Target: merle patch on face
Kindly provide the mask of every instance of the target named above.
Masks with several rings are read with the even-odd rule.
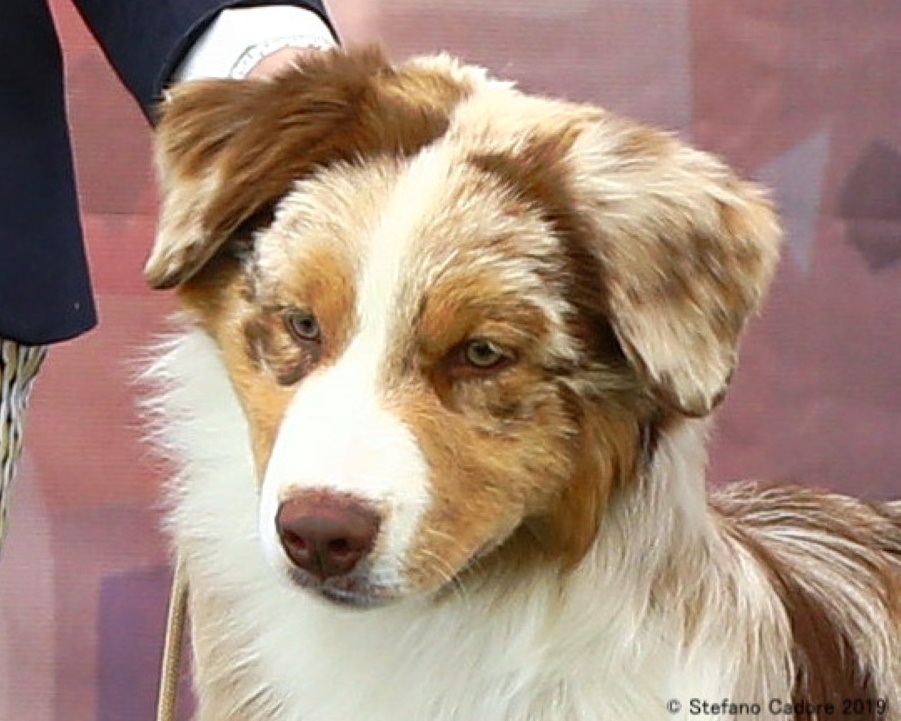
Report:
[[[246,342],[246,353],[260,371],[270,372],[280,385],[293,385],[309,373],[320,359],[322,346],[317,342],[304,343],[293,337],[286,327],[286,310],[262,309],[258,314],[245,322],[243,331]]]

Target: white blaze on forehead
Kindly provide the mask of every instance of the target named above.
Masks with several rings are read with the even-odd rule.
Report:
[[[399,178],[369,242],[367,260],[363,268],[357,295],[357,310],[361,335],[376,334],[371,344],[386,350],[390,347],[389,333],[392,328],[404,325],[404,321],[411,322],[416,309],[411,303],[403,303],[402,292],[414,274],[413,257],[425,226],[440,214],[454,173],[454,156],[447,144],[439,143],[427,148],[414,158]]]

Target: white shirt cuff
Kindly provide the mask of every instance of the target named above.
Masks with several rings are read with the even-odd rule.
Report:
[[[223,10],[195,43],[173,75],[173,80],[179,82],[207,78],[243,78],[263,58],[282,47],[306,47],[328,49],[336,46],[336,42],[326,24],[313,12],[302,8],[286,6],[262,6]]]

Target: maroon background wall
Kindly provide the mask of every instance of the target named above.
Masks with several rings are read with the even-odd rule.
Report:
[[[749,333],[734,389],[719,418],[711,474],[716,481],[749,476],[790,479],[875,497],[901,496],[901,369],[898,364],[901,323],[901,5],[894,0],[756,0],[752,3],[729,0],[492,0],[333,0],[334,14],[348,41],[382,37],[396,57],[444,48],[518,80],[527,89],[592,101],[679,132],[774,187],[789,235],[784,260],[768,308]],[[102,321],[99,331],[54,350],[36,391],[10,536],[0,568],[0,721],[142,721],[151,719],[166,589],[165,555],[154,510],[161,476],[140,444],[129,361],[161,325],[171,300],[143,290],[139,271],[151,240],[155,213],[146,129],[66,1],[53,2],[67,49],[71,109],[83,209]]]

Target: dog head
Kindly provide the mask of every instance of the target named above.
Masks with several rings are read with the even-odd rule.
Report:
[[[759,190],[736,179],[720,162],[660,132],[621,120],[597,108],[531,97],[443,56],[392,67],[378,50],[332,51],[271,82],[212,81],[178,87],[163,108],[156,147],[163,197],[158,237],[145,273],[155,288],[177,287],[181,303],[218,345],[247,419],[260,487],[260,535],[272,561],[300,583],[337,602],[367,605],[434,591],[457,582],[476,565],[578,562],[592,543],[610,496],[640,476],[649,434],[664,419],[705,416],[720,402],[733,371],[740,333],[765,293],[777,261],[779,232],[772,210]]]

